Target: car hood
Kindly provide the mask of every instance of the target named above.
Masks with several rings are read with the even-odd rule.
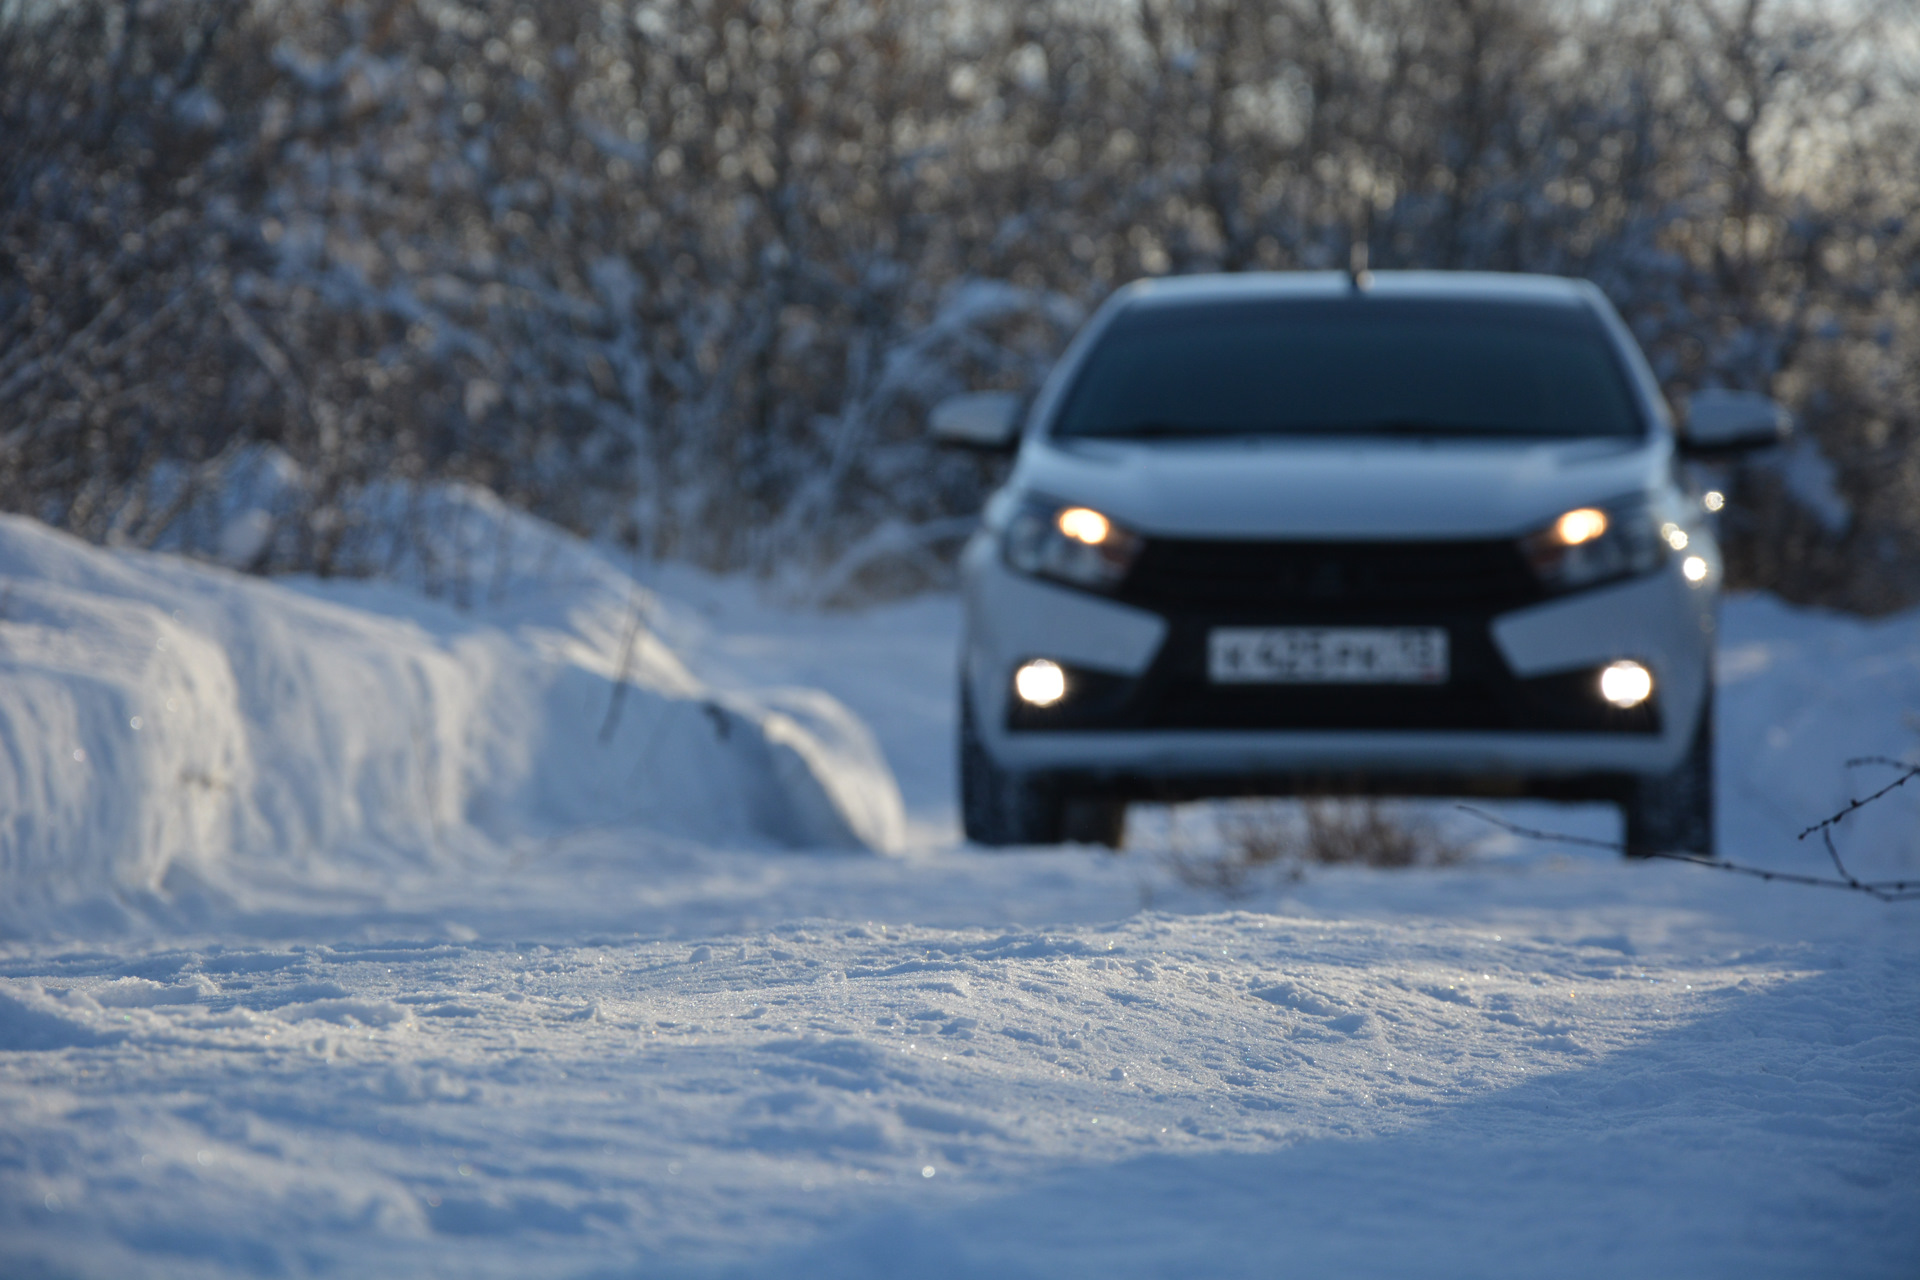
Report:
[[[1332,440],[1295,437],[1182,442],[1052,441],[1033,439],[1024,445],[1008,491],[1037,494],[1094,507],[1138,532],[1168,536],[1323,539],[1509,536],[1537,527],[1568,509],[1655,490],[1668,474],[1670,447],[1664,441],[1604,440],[1498,442],[1447,440]]]

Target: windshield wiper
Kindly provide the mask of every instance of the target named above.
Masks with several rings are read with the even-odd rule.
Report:
[[[1385,419],[1367,422],[1295,425],[1274,429],[1266,434],[1281,435],[1308,435],[1324,437],[1398,437],[1432,439],[1530,439],[1581,438],[1577,434],[1534,428],[1472,423],[1443,423],[1418,419]]]
[[[1473,423],[1453,424],[1410,418],[1397,418],[1362,422],[1297,424],[1258,426],[1153,421],[1118,426],[1076,430],[1068,438],[1117,439],[1212,439],[1236,437],[1379,437],[1497,439],[1581,438],[1580,434]]]
[[[1443,438],[1499,438],[1549,436],[1559,433],[1522,428],[1473,423],[1441,423],[1423,419],[1399,418],[1357,423],[1295,427],[1286,429],[1289,434],[1344,435]]]
[[[1253,436],[1274,434],[1267,428],[1207,424],[1186,424],[1161,421],[1152,421],[1121,426],[1077,430],[1071,433],[1071,438],[1138,439],[1220,438],[1234,436]]]

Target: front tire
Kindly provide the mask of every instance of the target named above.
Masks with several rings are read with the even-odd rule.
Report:
[[[1105,797],[1069,797],[1055,781],[1043,775],[1003,768],[990,757],[977,730],[970,693],[963,680],[959,692],[959,778],[963,829],[968,841],[991,848],[1050,844],[1072,841],[1118,847],[1124,831],[1125,802]]]
[[[1627,783],[1621,804],[1625,820],[1625,852],[1630,858],[1669,853],[1686,853],[1711,858],[1716,857],[1714,833],[1713,696],[1709,688],[1687,753],[1671,773],[1636,777]]]
[[[1126,801],[1104,796],[1072,796],[1065,801],[1062,819],[1062,839],[1073,842],[1098,845],[1117,850],[1123,845],[1126,808]]]

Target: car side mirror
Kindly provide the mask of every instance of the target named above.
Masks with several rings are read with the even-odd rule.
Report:
[[[978,392],[955,396],[942,401],[933,408],[929,421],[930,434],[938,444],[987,452],[1012,452],[1018,444],[1022,396],[1008,392]]]
[[[1722,455],[1782,444],[1791,434],[1792,418],[1786,409],[1768,397],[1755,392],[1706,389],[1689,396],[1687,422],[1681,438],[1682,452],[1692,456]]]

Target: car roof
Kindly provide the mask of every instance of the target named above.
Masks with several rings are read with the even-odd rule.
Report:
[[[1127,309],[1211,302],[1332,298],[1348,296],[1355,288],[1351,277],[1343,271],[1256,272],[1165,277],[1136,282],[1124,291]],[[1413,271],[1373,271],[1364,292],[1369,296],[1479,302],[1584,305],[1592,286],[1581,281],[1554,276],[1485,272]]]

